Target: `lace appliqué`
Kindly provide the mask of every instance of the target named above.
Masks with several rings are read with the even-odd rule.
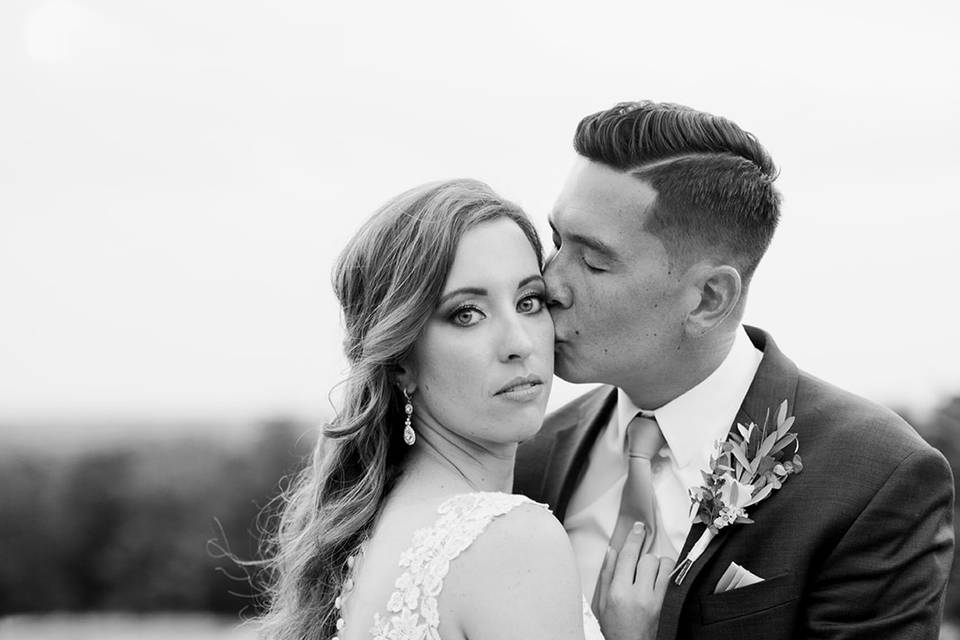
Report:
[[[439,618],[437,600],[451,562],[471,545],[493,519],[522,504],[533,504],[546,507],[524,496],[492,492],[457,495],[445,501],[438,509],[439,518],[432,527],[418,530],[414,535],[412,545],[401,555],[399,564],[405,570],[395,582],[395,590],[387,602],[388,615],[375,614],[371,633],[374,640],[441,640],[438,632]]]

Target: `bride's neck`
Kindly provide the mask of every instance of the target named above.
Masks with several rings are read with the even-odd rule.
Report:
[[[433,429],[420,431],[406,466],[406,474],[410,479],[421,478],[440,490],[467,491],[498,491],[510,493],[512,489],[516,444],[500,445],[495,450]]]

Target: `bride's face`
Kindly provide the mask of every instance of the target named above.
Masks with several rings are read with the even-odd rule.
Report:
[[[534,251],[516,222],[503,218],[473,226],[461,239],[438,306],[414,348],[407,370],[415,384],[415,423],[449,431],[479,444],[507,444],[529,438],[540,429],[552,381],[554,327],[544,304],[545,287]]]

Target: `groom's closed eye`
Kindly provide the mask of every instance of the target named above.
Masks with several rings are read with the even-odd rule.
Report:
[[[589,271],[597,273],[604,272],[607,270],[603,265],[604,261],[599,259],[595,256],[591,256],[587,251],[582,252],[580,257],[581,261]]]
[[[571,236],[569,242],[568,251],[572,251],[580,263],[589,271],[593,273],[599,273],[609,271],[617,261],[615,253],[599,241],[581,236]]]

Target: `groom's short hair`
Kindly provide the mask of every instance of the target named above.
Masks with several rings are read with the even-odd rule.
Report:
[[[718,253],[738,267],[745,282],[749,280],[770,243],[779,218],[780,196],[773,183],[777,176],[777,170],[770,156],[753,135],[727,119],[677,104],[644,101],[619,103],[612,108],[585,117],[578,125],[574,140],[575,151],[582,156],[633,175],[650,185],[658,195],[645,220],[645,229],[662,240],[673,263],[687,263],[700,257]]]

